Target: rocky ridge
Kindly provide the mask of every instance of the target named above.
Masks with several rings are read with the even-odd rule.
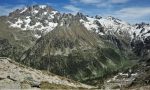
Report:
[[[109,16],[105,18],[97,15],[95,17],[91,17],[83,14],[81,13],[77,13],[76,15],[68,14],[62,14],[51,7],[46,5],[32,5],[34,6],[25,7],[22,9],[18,9],[15,11],[9,14],[9,17],[8,22],[10,25],[10,27],[19,28],[23,30],[37,30],[44,33],[47,33],[54,29],[56,26],[63,25],[63,23],[66,23],[70,21],[65,17],[68,16],[71,18],[73,17],[77,17],[84,26],[89,30],[95,31],[97,33],[102,34],[100,35],[107,34],[113,34],[117,33],[121,35],[124,35],[124,33],[130,37],[134,38],[135,34],[137,34],[135,35],[141,37],[144,35],[139,35],[142,33],[147,36],[149,36],[146,34],[149,29],[149,25],[147,24],[144,25],[144,23],[140,25],[140,24],[135,25],[131,25],[128,23],[119,19]],[[141,30],[144,28],[146,30]]]

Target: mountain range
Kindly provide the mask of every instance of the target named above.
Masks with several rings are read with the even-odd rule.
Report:
[[[45,5],[32,5],[34,6],[25,7],[21,9],[18,9],[12,12],[7,16],[0,16],[0,57],[7,57],[12,59],[19,63],[35,69],[42,70],[53,73],[57,75],[87,84],[92,85],[99,88],[105,87],[116,88],[127,88],[121,86],[128,86],[129,89],[141,83],[144,85],[150,85],[150,79],[148,78],[150,74],[149,69],[149,51],[150,25],[143,22],[143,23],[132,25],[126,22],[114,17],[109,16],[107,17],[102,17],[97,15],[93,17],[79,13],[75,15],[68,13],[61,13],[49,6]],[[125,75],[121,73],[127,73],[130,83],[126,83],[129,85],[113,86],[107,87],[108,83],[107,79],[111,79],[108,81],[115,81],[118,76],[122,77]],[[142,73],[138,71],[142,69],[143,70],[148,70],[144,72],[146,78],[140,78],[142,75]],[[112,79],[110,78],[116,75],[116,77]],[[124,79],[120,78],[120,83]],[[137,78],[138,82],[134,83]]]

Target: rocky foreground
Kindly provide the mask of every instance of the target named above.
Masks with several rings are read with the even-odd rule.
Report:
[[[76,82],[68,79],[57,76],[53,74],[38,70],[33,69],[25,66],[21,65],[20,64],[13,61],[8,58],[0,58],[0,89],[34,89],[32,88],[39,89],[41,88],[46,89],[59,89],[59,88],[63,89],[67,89],[84,88],[93,88],[93,87]]]

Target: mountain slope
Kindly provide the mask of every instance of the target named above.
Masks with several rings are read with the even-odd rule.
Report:
[[[45,5],[33,5],[35,6],[26,7],[22,9],[18,9],[9,14],[9,16],[1,16],[0,19],[0,38],[3,44],[3,40],[6,40],[9,44],[9,48],[4,45],[2,45],[4,47],[1,49],[1,53],[0,56],[8,57],[13,58],[16,60],[18,60],[19,59],[21,54],[35,44],[35,41],[39,38],[44,35],[48,32],[54,29],[56,26],[55,24],[57,20],[56,16],[59,16],[59,14],[59,13],[50,7]],[[57,14],[58,14],[58,15],[54,15]]]
[[[15,58],[15,60],[17,60],[23,52],[29,48],[33,45],[34,45],[34,44],[37,39],[38,38],[35,38],[33,33],[31,32],[33,31],[23,31],[19,29],[15,28],[12,28],[8,26],[10,25],[6,22],[8,18],[6,17],[0,17],[0,40],[1,46],[0,50],[1,52],[0,56],[2,57],[6,57]]]
[[[15,62],[8,58],[4,58],[0,57],[0,89],[31,89],[35,88],[36,89],[40,88],[47,89],[64,89],[86,88],[94,88],[94,87],[82,84],[68,79],[57,76],[53,74],[42,71],[37,70],[27,67]]]

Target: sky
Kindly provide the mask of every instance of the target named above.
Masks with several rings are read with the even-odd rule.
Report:
[[[105,17],[110,16],[112,16],[126,21],[127,22],[132,23],[136,23],[145,22],[150,23],[150,0],[0,0],[0,16],[4,15],[8,15],[11,12],[17,9],[22,8],[26,6],[29,6],[37,4],[43,5],[44,4],[48,5],[52,7],[56,10],[60,11],[62,13],[71,13],[76,14],[77,12],[81,12],[84,14],[88,15],[93,16],[97,15]]]

